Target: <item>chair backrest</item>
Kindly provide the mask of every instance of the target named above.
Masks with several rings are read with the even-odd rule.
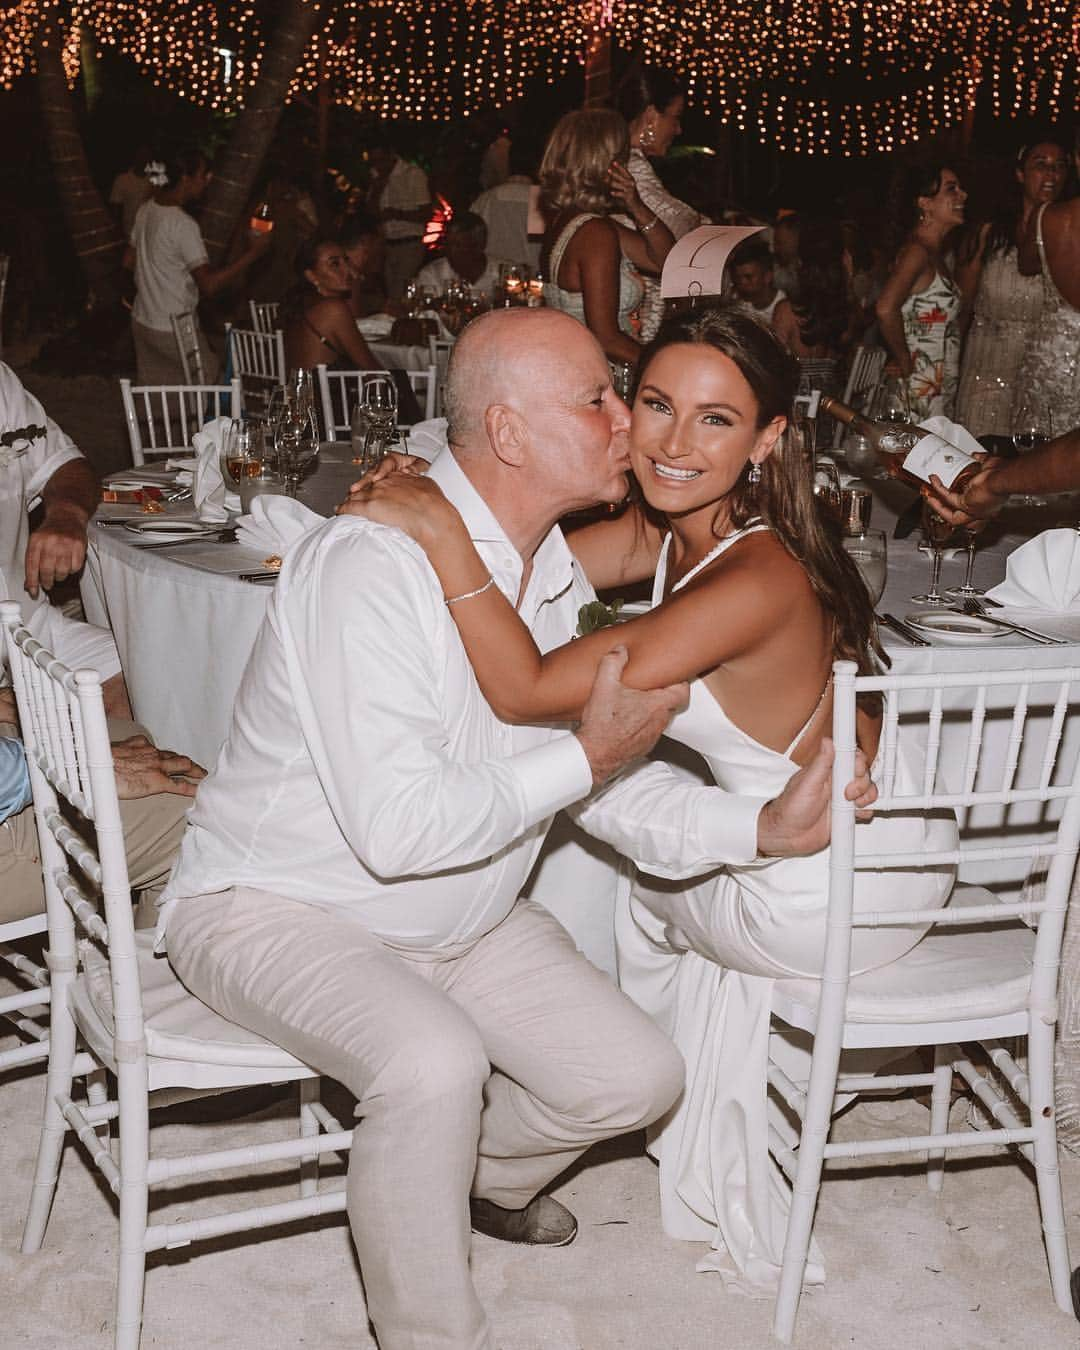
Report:
[[[428,337],[430,361],[436,367],[436,388],[434,410],[428,416],[443,416],[443,411],[445,382],[450,354],[454,345],[454,340],[434,337]]]
[[[276,388],[284,386],[286,375],[283,336],[282,331],[262,332],[234,327],[229,328],[228,338],[233,374],[240,378],[248,413],[263,417],[268,410],[271,395]]]
[[[202,384],[206,381],[196,319],[193,310],[170,316],[185,382],[189,384]]]
[[[393,378],[392,373],[386,370],[329,370],[325,364],[316,365],[316,370],[323,427],[327,439],[332,441],[349,440],[351,435],[351,412],[360,399],[363,387],[367,380],[377,376]]]
[[[121,379],[120,384],[131,449],[133,465],[143,465],[147,458],[190,454],[193,436],[208,419],[218,416],[241,417],[243,403],[240,379],[234,377],[229,385],[134,386],[129,379]]]
[[[278,302],[258,302],[250,299],[249,304],[252,323],[252,329],[258,333],[271,334],[278,328],[278,323],[280,306]]]
[[[1061,940],[1080,838],[1080,759],[1077,746],[1062,747],[1066,716],[1080,686],[1080,667],[857,677],[853,662],[834,663],[833,769],[829,912],[818,1034],[828,1025],[839,1035],[847,986],[852,927],[937,925],[943,934],[956,925],[992,924],[1039,915],[1029,1007],[1048,1010],[1055,998]],[[1011,861],[1026,863],[1029,878],[1048,866],[1043,899],[994,904],[986,908],[963,906],[852,916],[854,877],[856,870],[994,862],[996,866]],[[875,813],[956,811],[962,828],[955,848],[932,853],[855,852],[855,812],[843,789],[853,776],[857,697],[885,696],[876,782],[879,792]],[[1001,737],[984,734],[993,720],[1007,723],[1007,752],[1001,756]],[[1020,810],[1038,817],[1034,824],[1014,827],[1008,816]],[[996,825],[987,824],[988,811],[995,808]]]
[[[130,1050],[143,1045],[142,1004],[135,954],[134,923],[119,805],[99,673],[90,669],[70,670],[32,637],[22,624],[19,605],[4,601],[0,609],[30,775],[45,885],[51,969],[69,978],[77,963],[76,932],[102,949],[109,961],[116,1040],[127,1048],[122,1058],[131,1059]],[[61,809],[60,797],[75,811]]]
[[[888,355],[882,347],[859,347],[855,348],[841,402],[862,412],[868,412],[870,400],[881,376]],[[834,449],[840,449],[846,430],[845,424],[836,422],[832,444]]]
[[[408,370],[407,376],[423,412],[423,420],[430,420],[436,416],[436,409],[438,385],[437,368],[434,363],[422,370]]]

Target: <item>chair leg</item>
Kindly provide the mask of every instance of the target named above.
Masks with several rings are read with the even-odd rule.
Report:
[[[108,1087],[106,1069],[98,1068],[88,1075],[87,1082],[87,1096],[88,1104],[92,1106],[100,1105],[108,1101]],[[95,1127],[95,1131],[103,1146],[108,1147],[110,1140],[111,1134],[109,1121],[105,1121]]]
[[[1028,1044],[1030,1084],[1031,1121],[1034,1132],[1034,1160],[1042,1226],[1053,1295],[1057,1305],[1063,1312],[1074,1313],[1070,1283],[1071,1277],[1059,1167],[1054,1089],[1053,1028],[1033,1014]]]
[[[49,1055],[43,1116],[34,1178],[20,1250],[25,1254],[37,1252],[42,1244],[54,1197],[65,1138],[68,1127],[56,1100],[71,1093],[76,1042],[76,1028],[67,1007],[67,991],[72,979],[71,973],[54,971],[52,978],[52,994]]]
[[[934,1046],[934,1076],[931,1097],[929,1133],[933,1135],[947,1133],[952,1089],[952,1046]],[[939,1194],[943,1186],[945,1149],[933,1149],[928,1152],[927,1182],[929,1191],[934,1194]]]
[[[115,1350],[139,1350],[141,1330],[145,1269],[148,1196],[147,1172],[149,1152],[149,1133],[146,1061],[144,1057],[138,1062],[120,1065],[118,1088],[120,1105],[119,1128],[120,1156],[119,1221],[119,1249],[115,1325]]]
[[[307,1138],[318,1136],[320,1128],[318,1120],[311,1108],[311,1104],[319,1100],[320,1082],[318,1078],[299,1080],[299,1128],[301,1137]],[[317,1153],[310,1157],[302,1158],[300,1164],[300,1197],[305,1198],[316,1196],[318,1188],[319,1158]]]

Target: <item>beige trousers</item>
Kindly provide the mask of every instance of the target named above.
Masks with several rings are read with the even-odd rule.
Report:
[[[119,802],[131,887],[144,892],[139,909],[138,926],[154,927],[153,901],[167,879],[182,837],[191,800],[171,793]],[[9,922],[43,912],[45,903],[36,825],[32,806],[0,823],[0,922]],[[132,723],[110,719],[109,726],[111,740],[124,739],[144,730]],[[0,727],[0,734],[17,734],[14,727]]]
[[[545,909],[522,900],[503,923],[456,958],[391,949],[344,915],[246,887],[177,904],[167,930],[169,958],[184,985],[220,1013],[283,1046],[313,1067],[343,1083],[359,1100],[348,1177],[348,1214],[365,1284],[368,1311],[383,1350],[491,1350],[489,1325],[469,1275],[469,1192],[509,1208],[520,1208],[594,1142],[643,1126],[666,1110],[682,1088],[682,1058],[652,1022],[576,950],[568,934]]]
[[[136,357],[137,383],[141,385],[181,385],[187,383],[173,330],[153,329],[133,319],[132,328]],[[200,327],[199,343],[202,356],[204,380],[207,384],[216,383],[220,374],[221,362]]]

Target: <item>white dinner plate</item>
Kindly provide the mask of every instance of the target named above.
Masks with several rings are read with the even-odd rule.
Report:
[[[174,542],[190,538],[216,534],[227,527],[227,522],[217,523],[172,519],[160,516],[153,516],[124,522],[126,529],[140,535],[157,540]]]
[[[932,637],[944,642],[960,644],[978,644],[1008,635],[1007,630],[975,615],[967,615],[944,609],[932,609],[905,615],[904,620],[910,627],[922,635]]]
[[[142,470],[138,469],[118,472],[106,478],[103,484],[109,488],[127,490],[148,486],[169,487],[176,485],[177,470],[153,469]]]

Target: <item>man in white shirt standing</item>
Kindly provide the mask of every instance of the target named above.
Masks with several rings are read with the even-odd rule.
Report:
[[[368,191],[368,208],[381,223],[386,246],[385,273],[387,295],[390,300],[400,299],[407,283],[416,273],[424,260],[423,234],[432,209],[431,196],[427,176],[419,165],[403,159],[391,145],[376,146],[368,153],[373,172]]]
[[[131,717],[115,641],[108,630],[69,618],[48,600],[47,591],[82,568],[87,548],[87,524],[99,501],[98,479],[70,437],[47,415],[39,401],[27,391],[11,368],[0,362],[0,598],[19,602],[23,620],[36,637],[67,665],[92,667],[101,674],[107,710],[114,716]],[[45,512],[39,527],[30,533],[29,512],[40,500]]]
[[[347,1086],[358,1100],[347,1209],[381,1350],[492,1350],[491,1330],[469,1275],[469,1228],[518,1242],[564,1244],[577,1232],[574,1217],[542,1190],[593,1142],[647,1124],[669,1107],[682,1085],[682,1063],[654,1024],[581,955],[551,913],[518,897],[555,810],[581,799],[648,747],[687,694],[685,686],[639,694],[620,685],[618,656],[608,658],[577,730],[503,725],[482,698],[453,623],[448,602],[421,550],[401,532],[348,515],[315,529],[289,551],[244,678],[219,764],[201,788],[161,915],[170,961],[187,987],[224,1015],[265,1035]],[[626,490],[628,410],[614,395],[604,354],[586,328],[554,311],[502,310],[475,320],[456,347],[448,378],[449,445],[430,472],[462,513],[497,585],[513,600],[543,650],[567,641],[592,590],[555,524],[565,513],[596,501],[620,501]],[[693,788],[656,763],[606,788],[601,810],[637,819],[635,855],[646,865],[673,846],[711,860],[755,856],[768,813],[711,789]]]

